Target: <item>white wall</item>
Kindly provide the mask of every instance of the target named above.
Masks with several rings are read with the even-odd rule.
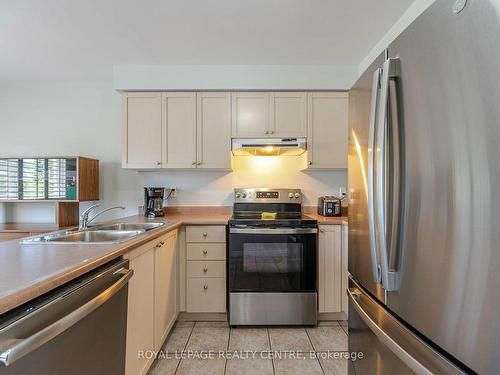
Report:
[[[371,50],[367,56],[360,62],[358,69],[358,76],[362,74],[382,51],[389,46],[392,41],[424,11],[436,0],[415,0],[407,10]]]
[[[115,65],[113,68],[115,89],[120,90],[191,90],[195,88],[201,90],[342,90],[349,90],[357,77],[357,66],[307,65]]]
[[[233,159],[234,172],[208,171],[178,171],[138,172],[121,169],[122,126],[121,121],[121,96],[114,90],[112,82],[74,83],[41,82],[34,83],[0,84],[0,157],[19,156],[71,156],[80,155],[96,158],[101,161],[101,205],[107,206],[124,204],[127,208],[126,212],[117,212],[102,219],[136,213],[138,205],[142,204],[142,186],[151,185],[174,186],[178,188],[178,197],[169,203],[173,205],[232,205],[231,192],[234,187],[252,187],[263,186],[300,188],[304,190],[307,204],[314,204],[318,195],[337,194],[339,188],[347,185],[347,175],[345,171],[330,171],[300,172],[301,168],[305,167],[305,157],[256,158],[240,157]],[[34,203],[9,204],[0,205],[0,221],[37,222],[53,222],[54,213],[50,206],[44,208]],[[88,207],[88,202],[81,207]]]
[[[170,187],[176,187],[178,191],[178,196],[167,203],[171,205],[229,205],[233,203],[232,197],[233,189],[239,187],[264,187],[301,188],[304,194],[304,205],[317,205],[317,197],[323,195],[337,195],[339,187],[347,187],[347,170],[331,171],[300,171],[307,166],[306,154],[298,157],[291,156],[275,157],[258,157],[240,156],[232,158],[233,171],[229,172],[218,171],[180,171],[140,172],[143,186],[152,186],[156,185]]]
[[[101,203],[106,206],[124,203],[128,206],[127,213],[135,213],[136,209],[138,173],[120,169],[121,161],[121,96],[112,89],[112,82],[75,83],[41,82],[39,83],[20,83],[10,84],[0,83],[0,157],[15,156],[71,156],[80,155],[96,158],[101,161]],[[6,221],[33,222],[54,222],[54,211],[49,208],[41,211],[36,203],[22,203],[14,205],[9,203],[3,205],[3,212],[0,216]],[[82,204],[83,208],[89,204]]]

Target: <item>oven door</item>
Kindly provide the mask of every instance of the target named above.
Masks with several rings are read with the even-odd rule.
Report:
[[[229,259],[228,263],[229,281],[229,292],[315,292],[317,288],[317,228],[237,228],[231,227],[229,231]]]

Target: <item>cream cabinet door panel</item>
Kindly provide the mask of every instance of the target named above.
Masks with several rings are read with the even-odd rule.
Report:
[[[123,146],[122,167],[127,168],[158,168],[162,166],[162,152],[164,140],[162,130],[162,116],[161,93],[148,92],[146,93],[127,93],[123,94],[123,132],[124,130]]]
[[[265,92],[234,92],[231,94],[232,100],[232,137],[237,138],[264,137],[269,137],[270,128],[269,123],[269,93]]]
[[[164,133],[166,137],[166,146],[164,150],[164,158],[167,168],[196,168],[196,93],[190,92],[168,92],[163,94],[163,121]]]
[[[308,94],[308,145],[308,168],[327,169],[343,169],[347,168],[348,128],[348,93],[316,92]]]
[[[306,93],[302,92],[275,92],[270,94],[270,119],[271,135],[277,137],[307,137],[307,100]]]
[[[199,92],[197,95],[197,168],[231,169],[231,101],[229,93]]]
[[[319,312],[342,312],[342,298],[341,294],[342,284],[342,262],[341,258],[342,246],[342,230],[341,225],[326,225],[320,226],[319,235],[319,286],[318,290],[319,300]]]
[[[348,261],[348,246],[349,230],[347,224],[342,224],[342,288],[341,292],[342,296],[342,311],[348,314],[348,309],[349,303],[347,299],[347,295],[346,291],[349,284],[349,274],[347,270],[348,264],[347,259]]]
[[[177,293],[177,267],[176,244],[177,236],[175,232],[162,237],[155,248],[155,334],[155,345],[156,349],[160,349],[176,319],[177,311],[176,295]]]
[[[139,255],[130,260],[129,268],[134,270],[134,274],[129,283],[128,288],[127,336],[126,337],[126,375],[133,375],[146,374],[152,360],[137,357],[140,350],[155,350],[154,322],[154,286],[155,255],[153,245],[146,244],[152,248],[135,250]]]

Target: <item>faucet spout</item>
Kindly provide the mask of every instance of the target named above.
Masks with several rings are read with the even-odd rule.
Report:
[[[90,219],[89,220],[89,215],[91,211],[95,208],[99,206],[99,204],[95,204],[84,211],[80,217],[79,224],[79,230],[83,230],[87,229],[89,223],[104,213],[114,209],[120,209],[124,210],[126,206],[114,206],[101,211],[97,213]]]

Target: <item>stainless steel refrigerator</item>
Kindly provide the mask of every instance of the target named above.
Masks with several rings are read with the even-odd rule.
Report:
[[[349,374],[465,373],[500,374],[500,0],[437,0],[407,28],[363,74],[350,92],[349,171],[349,351],[363,352],[363,358],[354,361]]]

